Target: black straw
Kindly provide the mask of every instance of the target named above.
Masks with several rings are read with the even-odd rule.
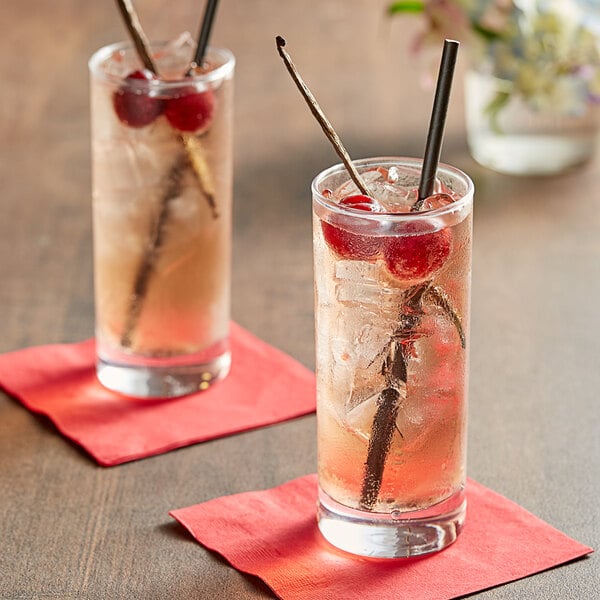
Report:
[[[192,65],[192,67],[201,67],[204,60],[204,57],[208,43],[210,37],[218,3],[218,0],[208,0],[205,10],[198,38],[197,46]]]
[[[415,212],[420,210],[425,199],[432,195],[437,169],[439,163],[452,82],[459,46],[459,41],[445,39],[434,100],[426,144],[417,200],[411,210]]]

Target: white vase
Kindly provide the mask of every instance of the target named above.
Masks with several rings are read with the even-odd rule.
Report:
[[[471,69],[466,76],[465,102],[468,145],[473,158],[482,165],[502,173],[525,175],[547,175],[559,173],[584,163],[592,157],[596,147],[600,106],[590,103],[582,113],[574,116],[563,116],[552,110],[537,110],[526,102],[517,94],[511,93],[496,113],[489,111],[491,103],[510,88],[510,83],[497,78],[488,72]]]

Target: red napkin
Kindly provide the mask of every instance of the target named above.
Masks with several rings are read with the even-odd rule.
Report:
[[[594,551],[573,540],[514,503],[472,480],[467,485],[467,522],[456,542],[440,553],[408,559],[380,560],[357,557],[336,549],[321,537],[316,524],[316,475],[308,475],[272,489],[227,496],[169,513],[203,545],[225,557],[238,570],[258,576],[281,598],[287,600],[370,600],[397,600],[404,597],[413,600],[438,600],[454,598],[525,577]]]
[[[188,445],[275,423],[315,411],[315,382],[313,373],[287,355],[275,349],[232,322],[231,327],[232,365],[230,375],[209,390],[176,399],[162,400],[136,400],[107,390],[96,380],[94,339],[79,343],[33,347],[0,356],[0,386],[31,410],[48,416],[61,433],[81,446],[103,466],[110,466],[157,454]]]

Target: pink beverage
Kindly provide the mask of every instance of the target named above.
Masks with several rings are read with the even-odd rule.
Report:
[[[451,166],[440,165],[434,195],[416,212],[410,212],[417,199],[421,160],[398,158],[377,158],[354,162],[370,194],[362,196],[341,164],[322,173],[313,181],[318,444],[319,492],[319,527],[328,541],[347,551],[367,556],[394,557],[417,555],[438,550],[455,540],[464,520],[465,511],[467,379],[473,185],[467,176]]]
[[[90,59],[91,93],[95,297],[98,377],[106,387],[136,397],[172,397],[208,388],[228,373],[230,364],[229,336],[232,178],[232,118],[234,58],[228,50],[209,48],[204,66],[187,75],[194,49],[191,39],[183,37],[174,42],[152,45],[158,76],[144,70],[133,48],[123,43],[101,49]]]

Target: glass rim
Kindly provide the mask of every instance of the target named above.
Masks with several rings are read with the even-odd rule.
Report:
[[[325,208],[337,213],[369,220],[379,220],[402,221],[428,219],[461,211],[472,202],[474,191],[474,184],[470,177],[459,169],[445,163],[439,163],[438,170],[460,180],[466,185],[466,189],[459,199],[445,206],[433,209],[404,213],[382,212],[369,212],[343,205],[324,196],[319,189],[319,184],[328,177],[338,173],[347,171],[345,166],[340,162],[316,174],[311,184],[313,199]],[[384,156],[353,160],[352,163],[358,168],[366,166],[384,166],[388,164],[421,167],[423,159],[414,157]]]
[[[185,78],[173,80],[158,80],[150,82],[153,87],[165,89],[171,89],[195,83],[210,83],[223,80],[234,70],[236,60],[234,55],[229,49],[212,46],[207,46],[206,56],[219,56],[221,65],[205,73],[195,74]],[[88,62],[89,71],[96,79],[120,86],[126,78],[108,73],[101,69],[101,65],[108,61],[114,53],[134,50],[134,45],[129,42],[117,42],[101,47],[93,53]],[[159,41],[150,43],[150,48],[162,48],[171,42],[166,41]],[[143,80],[133,80],[133,85],[137,83],[141,86],[147,86],[149,82]]]

